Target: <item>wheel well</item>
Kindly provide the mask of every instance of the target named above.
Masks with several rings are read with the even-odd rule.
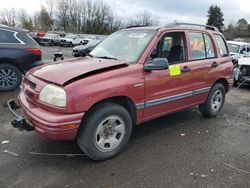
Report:
[[[20,72],[24,74],[24,72],[23,72],[21,68],[20,70],[20,68],[16,63],[9,61],[0,61],[0,64],[9,64],[16,67]]]
[[[106,99],[103,100],[98,102],[91,107],[85,115],[84,118],[88,116],[88,115],[94,107],[101,105],[104,103],[111,102],[118,104],[125,108],[129,113],[130,114],[132,119],[133,125],[136,125],[136,110],[135,106],[133,102],[130,98],[123,96],[116,96],[118,97],[114,97]]]
[[[222,78],[218,80],[213,84],[215,85],[217,83],[221,83],[225,88],[227,94],[229,86],[229,85],[226,79],[224,78]]]

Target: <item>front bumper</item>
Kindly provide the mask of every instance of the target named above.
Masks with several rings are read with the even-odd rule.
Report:
[[[80,57],[81,55],[80,51],[73,51],[72,54],[72,56],[76,57]]]
[[[85,113],[69,114],[62,114],[51,112],[48,111],[42,108],[36,106],[27,101],[26,99],[23,91],[21,91],[18,100],[20,106],[23,114],[26,117],[22,119],[24,119],[26,123],[27,123],[36,131],[38,135],[47,140],[73,140],[76,138],[77,132],[84,114]],[[19,120],[18,119],[18,117],[17,119],[12,122]],[[14,109],[10,110],[13,111]]]
[[[69,46],[73,43],[72,42],[64,41],[63,43],[61,40],[60,45],[63,46]]]

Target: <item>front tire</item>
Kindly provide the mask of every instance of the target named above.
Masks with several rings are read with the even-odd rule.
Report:
[[[50,43],[50,46],[54,46],[55,44],[56,43],[52,40]]]
[[[202,114],[206,117],[212,118],[210,117],[216,117],[221,111],[223,107],[225,101],[225,97],[226,93],[224,85],[220,84],[221,83],[216,83],[212,88],[205,103],[200,105],[199,104],[199,109]]]
[[[130,115],[126,109],[119,105],[115,103],[104,103],[106,104],[99,105],[93,108],[86,118],[81,126],[77,139],[79,145],[83,152],[85,152],[91,159],[96,160],[106,160],[114,157],[120,153],[125,147],[129,141],[132,131],[132,120]]]
[[[7,64],[0,64],[0,91],[11,91],[16,89],[20,86],[22,79],[22,74],[18,68],[10,64],[6,63]]]

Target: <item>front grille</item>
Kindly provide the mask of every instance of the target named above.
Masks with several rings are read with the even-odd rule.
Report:
[[[25,79],[25,83],[30,86],[31,89],[35,90],[36,86],[37,85],[26,78]]]
[[[61,40],[61,42],[66,42],[66,40]]]

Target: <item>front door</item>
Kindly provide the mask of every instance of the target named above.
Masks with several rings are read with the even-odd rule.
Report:
[[[149,120],[167,113],[177,111],[189,105],[188,102],[188,96],[192,95],[192,91],[190,89],[190,70],[186,67],[188,54],[187,56],[187,47],[186,36],[185,32],[170,32],[163,35],[155,47],[155,48],[150,56],[147,61],[151,61],[155,58],[167,58],[169,62],[169,65],[179,66],[182,70],[181,74],[173,76],[170,75],[170,70],[157,70],[145,73],[145,84],[146,82],[145,99],[146,107],[144,111],[144,120]]]

